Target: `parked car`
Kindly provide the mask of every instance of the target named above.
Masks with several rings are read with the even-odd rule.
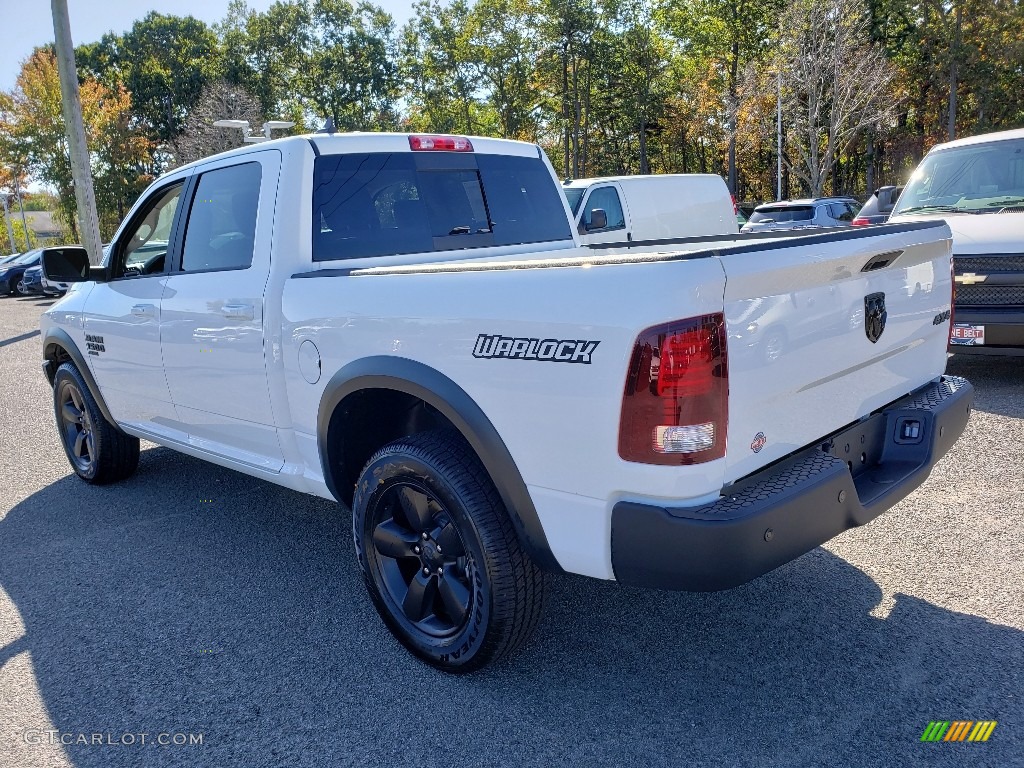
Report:
[[[641,245],[650,241],[712,235],[733,235],[739,233],[733,203],[722,176],[711,174],[664,174],[611,177],[569,180],[563,183],[562,190],[575,217],[575,225],[582,245],[616,243]]]
[[[58,296],[63,295],[70,289],[70,284],[66,282],[59,282],[48,279],[44,271],[42,278],[42,285],[44,294]]]
[[[25,253],[23,252],[6,255],[0,258],[0,266],[5,264],[11,262],[19,257]]]
[[[27,268],[23,274],[17,291],[23,295],[44,293],[42,282],[43,278],[41,264],[36,264],[38,265]]]
[[[828,197],[767,203],[757,207],[742,228],[742,232],[756,232],[794,229],[850,226],[860,207],[859,203],[853,198],[839,197]]]
[[[852,226],[864,226],[885,223],[903,190],[903,186],[884,186],[877,189],[860,210],[851,223]]]
[[[139,464],[140,438],[286,487],[344,503],[350,509],[355,558],[372,603],[389,629],[416,656],[445,671],[468,672],[513,652],[539,623],[545,569],[663,589],[718,590],[745,583],[880,515],[920,485],[966,427],[974,396],[968,381],[944,376],[950,305],[949,228],[940,222],[753,238],[728,235],[654,252],[584,250],[552,165],[538,145],[488,138],[364,133],[291,137],[244,147],[175,169],[152,184],[122,222],[104,266],[90,269],[84,248],[47,252],[43,267],[51,279],[87,282],[41,315],[41,348],[60,440],[73,471],[86,483],[111,483],[131,476]],[[774,300],[763,322],[792,332],[801,341],[767,350],[765,333],[736,340],[760,319],[764,296]],[[906,265],[933,265],[936,290],[909,297]],[[817,341],[801,329],[808,324],[823,332]]]
[[[890,224],[942,219],[950,226],[953,236],[953,263],[955,274],[954,324],[950,336],[950,352],[1024,356],[1024,128],[966,138],[934,146],[911,176],[889,219]]]
[[[23,274],[28,267],[39,264],[42,249],[36,249],[27,252],[19,257],[5,264],[0,266],[0,294],[16,295],[21,293],[18,287],[21,283]]]

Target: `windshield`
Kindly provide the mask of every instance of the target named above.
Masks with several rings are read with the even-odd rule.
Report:
[[[926,156],[900,196],[892,215],[937,212],[981,213],[998,211],[1007,207],[1018,207],[1024,205],[1024,138],[965,146],[933,152]]]
[[[563,192],[574,215],[578,213],[579,206],[586,190],[586,187],[581,187],[571,188],[563,187]]]
[[[41,252],[38,248],[28,252],[13,261],[12,263],[20,265],[28,263],[37,258]]]
[[[782,207],[774,207],[760,208],[754,211],[750,218],[748,223],[806,221],[813,220],[814,214],[814,206],[786,206]]]

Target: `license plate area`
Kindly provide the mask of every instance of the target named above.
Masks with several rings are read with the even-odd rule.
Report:
[[[985,327],[981,325],[954,324],[951,331],[950,340],[950,345],[984,345],[985,341]]]
[[[878,465],[882,459],[887,437],[887,419],[883,413],[875,415],[829,438],[822,446],[823,451],[847,463],[854,480]]]

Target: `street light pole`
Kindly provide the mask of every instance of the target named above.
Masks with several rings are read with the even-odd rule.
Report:
[[[92,181],[91,169],[82,116],[77,74],[67,6],[67,0],[51,0],[51,6],[62,98],[62,110],[69,144],[82,244],[85,248],[93,264],[99,264],[102,259],[102,244],[99,231],[98,218]]]

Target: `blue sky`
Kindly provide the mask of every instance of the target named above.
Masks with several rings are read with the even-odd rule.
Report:
[[[152,10],[182,16],[191,15],[211,24],[220,20],[225,16],[229,0],[114,0],[68,0],[73,41],[77,44],[96,41],[107,31],[122,32],[130,28],[133,22]],[[14,86],[22,61],[38,46],[54,40],[50,4],[47,0],[0,0],[0,90],[9,90]],[[399,25],[411,15],[411,0],[375,0],[375,4],[381,6],[393,16]],[[272,0],[247,0],[250,7],[259,10],[264,10],[272,4]]]

